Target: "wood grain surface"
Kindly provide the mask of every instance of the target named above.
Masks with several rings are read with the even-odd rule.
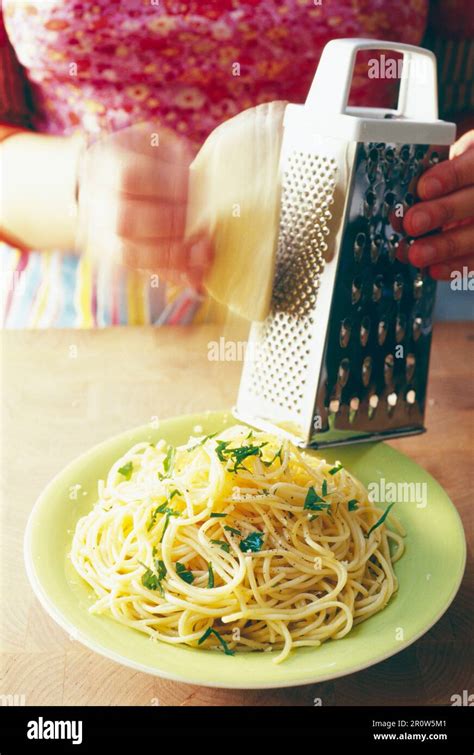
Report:
[[[472,669],[473,544],[474,440],[474,323],[440,323],[435,329],[427,417],[428,434],[391,443],[427,469],[447,491],[462,516],[468,542],[468,564],[461,590],[447,613],[425,636],[403,652],[367,670],[331,682],[294,688],[257,691],[229,691],[174,683],[125,668],[91,652],[69,638],[43,611],[31,590],[25,574],[22,551],[25,523],[37,496],[53,475],[79,454],[105,438],[151,420],[186,413],[229,408],[234,404],[242,363],[209,361],[208,344],[222,335],[215,325],[184,328],[123,328],[88,331],[3,332],[1,339],[1,469],[0,696],[17,695],[16,701],[28,705],[264,705],[339,705],[450,704],[451,695],[473,690]],[[231,337],[245,339],[245,332],[233,333]]]

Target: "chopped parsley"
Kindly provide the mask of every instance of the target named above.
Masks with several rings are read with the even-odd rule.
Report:
[[[255,531],[250,534],[244,539],[240,542],[239,547],[242,552],[257,552],[262,549],[264,537],[264,533],[259,531]]]
[[[329,470],[329,474],[332,475],[334,475],[345,467],[339,462],[337,462],[337,464]]]
[[[158,514],[162,513],[166,514],[167,523],[165,525],[165,530],[168,524],[170,516],[179,516],[179,512],[177,512],[167,506],[170,499],[167,499],[164,503],[160,504],[153,512],[150,521],[146,530],[150,531],[154,525]]]
[[[184,581],[190,585],[194,580],[194,576],[191,571],[188,571],[184,565],[180,562],[176,562],[175,567],[176,565],[176,571],[178,576]]]
[[[163,530],[160,538],[160,542],[162,542],[170,521],[170,516],[179,516],[178,512],[176,512],[171,509],[166,508],[168,509],[165,509],[166,513]]]
[[[212,539],[209,541],[213,544],[218,545],[221,549],[227,553],[231,552],[230,551],[230,544],[225,541],[224,541],[217,539]]]
[[[330,504],[325,502],[315,491],[314,487],[311,486],[308,490],[305,500],[303,509],[307,510],[316,511],[321,511],[330,509]]]
[[[322,484],[322,495],[325,496],[326,496],[328,492],[327,489],[327,482],[325,479]]]
[[[228,444],[229,446],[230,441],[217,441],[216,453],[220,461],[225,462],[226,460],[224,454],[226,451]]]
[[[262,461],[262,462],[265,466],[269,467],[275,462],[277,458],[280,460],[280,464],[282,461],[282,457],[283,447],[280,447],[271,460],[267,461]]]
[[[146,570],[141,579],[143,586],[151,590],[159,590],[162,596],[164,596],[164,592],[162,582],[167,572],[165,564],[162,560],[155,559],[154,561],[155,571],[140,562],[141,564]]]
[[[232,534],[240,536],[241,535],[241,531],[228,525],[224,525],[224,530],[228,531]]]
[[[190,452],[203,445],[210,439],[211,439],[217,435],[219,433],[215,432],[205,436],[199,441],[192,446],[187,449],[185,449],[189,452]]]
[[[237,448],[229,448],[230,441],[218,441],[217,443],[216,452],[220,461],[225,462],[231,461],[234,465],[231,471],[236,473],[241,469],[245,469],[243,462],[248,458],[252,456],[261,456],[261,450],[267,443],[265,442],[257,446],[251,445],[244,445]]]
[[[214,587],[214,574],[212,564],[210,561],[208,564],[208,579],[207,588],[210,589]]]
[[[358,508],[358,502],[356,499],[352,499],[348,501],[348,510],[349,512],[356,511]]]
[[[130,480],[131,476],[133,472],[133,463],[131,460],[118,469],[119,474],[121,474],[126,480]]]
[[[224,513],[212,512],[210,515],[211,518],[222,518],[227,516],[227,513]]]
[[[163,472],[158,472],[157,475],[160,480],[163,480],[170,476],[174,463],[176,452],[176,448],[172,446],[169,446],[165,457],[163,461]]]
[[[386,508],[384,512],[374,525],[372,526],[365,537],[368,538],[373,531],[383,524],[387,517],[390,511],[395,504],[395,502],[393,502]]]
[[[175,447],[169,446],[167,453],[163,462],[163,468],[165,476],[169,476],[173,466],[176,453]]]
[[[234,655],[235,651],[231,650],[228,646],[227,642],[223,638],[216,630],[211,627],[209,627],[204,633],[198,641],[198,645],[200,645],[207,639],[212,635],[214,635],[221,645],[225,654],[228,655]]]

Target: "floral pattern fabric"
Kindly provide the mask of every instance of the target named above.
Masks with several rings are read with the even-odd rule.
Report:
[[[304,101],[323,47],[331,38],[363,36],[419,43],[426,23],[428,0],[411,0],[395,4],[386,0],[325,0],[320,5],[313,0],[137,0],[79,2],[75,0],[2,0],[7,32],[32,84],[37,105],[34,122],[36,128],[55,134],[69,134],[79,129],[92,133],[121,128],[148,118],[201,142],[216,125],[239,111],[265,101],[284,99],[295,102]],[[356,71],[352,100],[382,105],[393,82],[368,80],[366,65]]]

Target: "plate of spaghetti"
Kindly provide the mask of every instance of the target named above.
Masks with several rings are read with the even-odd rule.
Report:
[[[465,563],[465,538],[457,512],[440,486],[415,463],[385,444],[344,447],[324,454],[298,449],[290,440],[237,423],[229,413],[208,413],[166,420],[157,427],[141,427],[99,445],[71,464],[51,482],[32,510],[25,538],[26,566],[33,589],[48,612],[73,638],[111,659],[140,670],[189,683],[238,688],[289,686],[325,680],[363,669],[405,648],[430,628],[446,610],[460,585]],[[424,486],[424,500],[375,500],[371,489],[382,480],[381,490],[403,490],[407,485]]]

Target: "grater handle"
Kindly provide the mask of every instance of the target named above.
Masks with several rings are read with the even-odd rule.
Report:
[[[359,51],[368,50],[389,50],[403,55],[403,73],[401,78],[397,111],[402,117],[423,122],[438,120],[436,57],[431,51],[416,46],[388,41],[382,41],[371,39],[357,38],[355,39],[336,39],[329,42],[324,49],[306,101],[306,107],[315,115],[322,117],[346,112],[356,56]]]

